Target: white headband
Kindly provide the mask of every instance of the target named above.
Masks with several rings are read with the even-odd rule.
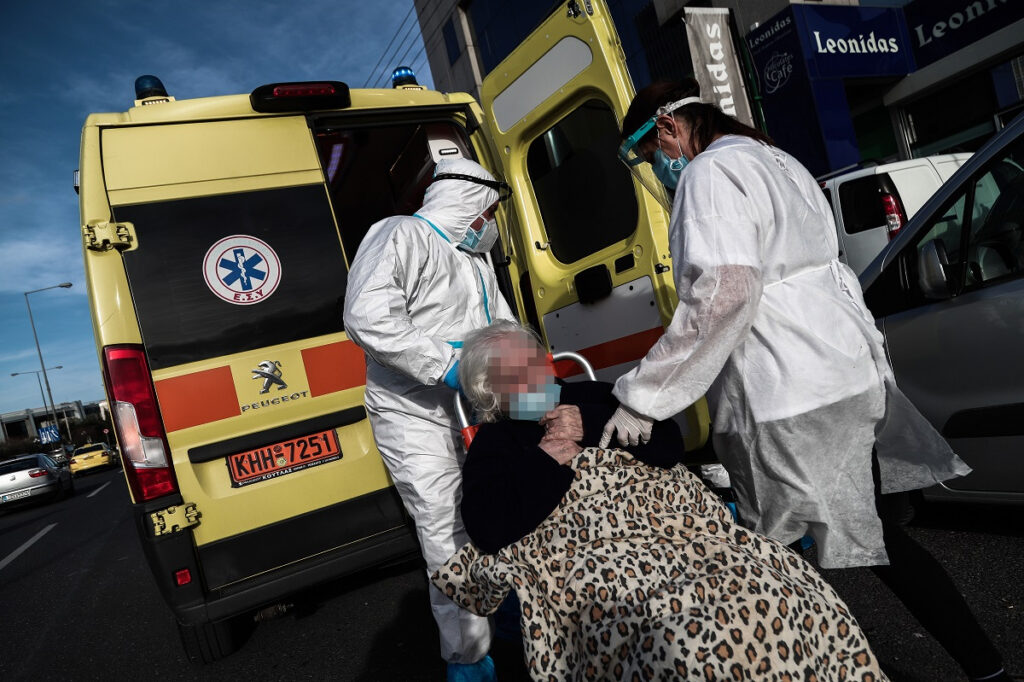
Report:
[[[686,105],[694,103],[701,103],[702,101],[698,95],[694,97],[687,97],[675,102],[669,103],[657,109],[656,114],[658,116],[670,113]]]

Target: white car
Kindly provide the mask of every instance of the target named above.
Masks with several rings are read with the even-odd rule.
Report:
[[[886,246],[902,227],[952,174],[971,157],[968,152],[925,157],[839,172],[819,177],[819,183],[832,207],[838,234],[840,257],[859,275]]]

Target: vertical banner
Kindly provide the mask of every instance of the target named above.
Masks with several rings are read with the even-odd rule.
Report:
[[[696,79],[699,83],[702,99],[717,104],[721,110],[748,125],[755,126],[746,93],[745,85],[729,27],[729,10],[725,8],[686,8],[684,16],[689,46]]]

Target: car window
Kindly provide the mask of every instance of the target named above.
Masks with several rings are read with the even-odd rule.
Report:
[[[11,461],[0,463],[0,475],[10,474],[36,467],[37,463],[35,459],[26,459]]]
[[[843,228],[847,234],[855,234],[866,230],[880,227],[886,224],[885,208],[881,198],[881,175],[868,175],[839,184],[838,191],[843,220]]]
[[[916,251],[920,252],[926,244],[934,240],[941,242],[951,263],[958,261],[964,225],[964,208],[967,199],[966,192],[959,195],[953,203],[946,208],[941,215],[923,235],[918,242]]]
[[[1018,276],[1024,270],[1024,173],[1011,157],[1004,157],[991,167],[975,184],[975,197],[967,255],[966,288],[974,288],[995,280]]]
[[[991,282],[1024,275],[1024,166],[1020,163],[1024,153],[1024,137],[1016,141],[976,173],[944,207],[915,241],[913,254],[917,257],[904,261],[909,273],[908,284],[915,292],[918,287],[918,257],[927,248],[939,247],[940,258],[945,260],[944,269],[952,291],[957,293],[982,287]],[[924,296],[917,295],[918,301],[925,302]]]
[[[630,236],[637,229],[638,205],[630,172],[614,155],[619,143],[619,127],[612,109],[601,100],[592,99],[587,101],[531,142],[527,153],[527,168],[553,255],[562,263],[572,263]]]

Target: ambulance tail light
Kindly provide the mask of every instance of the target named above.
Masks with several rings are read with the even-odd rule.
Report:
[[[906,215],[898,198],[892,194],[888,193],[882,193],[882,199],[886,220],[886,226],[888,238],[891,241],[898,233],[907,221]]]
[[[155,392],[143,348],[134,346],[111,346],[104,349],[104,371],[108,392],[113,402],[112,414],[124,457],[125,473],[135,501],[140,502],[177,492],[177,485],[171,465],[165,431],[158,410]]]
[[[270,84],[258,87],[250,95],[250,103],[255,112],[268,113],[348,108],[351,104],[349,89],[345,83],[337,81],[307,81]]]

